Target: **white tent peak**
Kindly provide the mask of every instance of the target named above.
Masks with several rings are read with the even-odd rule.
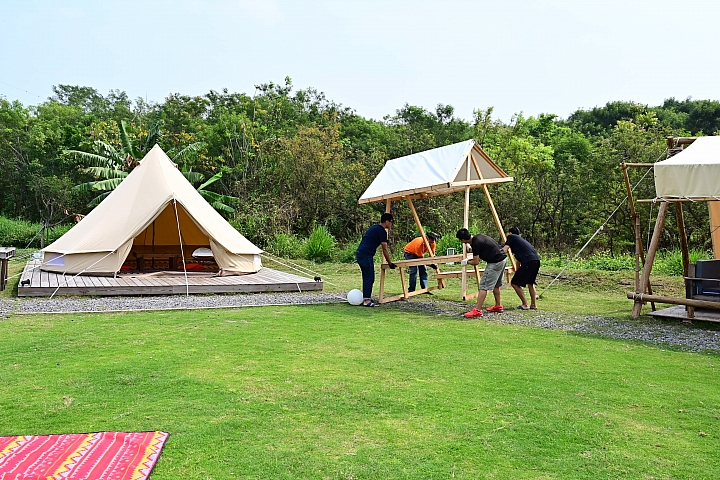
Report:
[[[501,183],[513,180],[493,162],[474,140],[469,140],[389,160],[360,198],[359,204],[410,197],[419,198],[445,194],[494,183]]]

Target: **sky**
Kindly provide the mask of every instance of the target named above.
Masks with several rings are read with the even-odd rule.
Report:
[[[380,120],[408,104],[434,111],[438,104],[453,105],[457,117],[470,121],[474,110],[494,107],[494,117],[507,123],[517,113],[528,117],[550,112],[564,119],[577,109],[590,109],[614,101],[632,101],[656,107],[670,97],[720,100],[720,57],[717,53],[720,2],[716,0],[490,0],[124,0],[0,0],[0,96],[34,106],[52,96],[52,85],[66,84],[92,87],[104,95],[115,89],[159,103],[170,94],[203,95],[214,89],[253,95],[257,85],[291,78],[295,89],[315,88],[332,101],[354,109],[360,116]]]

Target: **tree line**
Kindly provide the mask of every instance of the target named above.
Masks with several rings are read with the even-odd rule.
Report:
[[[521,112],[506,123],[494,118],[492,107],[475,110],[470,120],[457,118],[451,105],[439,104],[434,111],[406,104],[381,120],[368,119],[326,97],[316,89],[295,90],[289,77],[283,82],[258,85],[253,94],[210,91],[201,97],[172,94],[160,103],[132,100],[119,89],[104,95],[90,87],[60,85],[53,87],[53,96],[38,105],[27,106],[0,98],[0,215],[53,225],[73,222],[92,209],[89,205],[99,192],[92,187],[107,184],[99,175],[110,171],[90,164],[92,156],[109,158],[108,148],[118,155],[113,166],[121,179],[156,141],[167,152],[188,152],[175,159],[184,173],[213,181],[202,188],[230,205],[220,212],[245,236],[262,247],[280,233],[307,237],[316,226],[323,226],[342,243],[355,241],[384,210],[384,204],[358,205],[356,201],[389,159],[474,138],[499,166],[516,180],[490,189],[503,225],[520,227],[526,237],[542,249],[565,254],[582,245],[615,210],[626,196],[620,162],[650,163],[665,158],[665,137],[720,134],[720,101],[670,98],[656,107],[618,100],[589,110],[577,110],[565,120],[551,113],[525,117]],[[435,232],[452,235],[462,222],[463,194],[420,199],[415,204],[423,224]],[[592,246],[612,254],[633,252],[634,236],[626,202],[610,219]],[[691,245],[709,249],[710,239],[706,205],[688,205],[686,222]],[[499,238],[483,194],[479,190],[471,193],[472,228]],[[397,220],[391,235],[400,244],[418,233],[407,206],[398,202],[393,208]],[[640,168],[631,170],[631,181],[639,198],[654,198],[653,176]],[[680,243],[671,229],[666,229],[663,247],[674,248]],[[651,203],[637,205],[645,223],[653,213]],[[122,156],[132,150],[132,159]]]

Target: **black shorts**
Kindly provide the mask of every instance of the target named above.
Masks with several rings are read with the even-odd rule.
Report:
[[[521,264],[520,268],[516,271],[510,283],[524,288],[528,284],[536,284],[536,278],[538,274],[540,266],[540,260],[535,260],[533,261],[529,261]]]

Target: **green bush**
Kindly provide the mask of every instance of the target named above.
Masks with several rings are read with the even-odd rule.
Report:
[[[682,253],[679,251],[670,251],[668,252],[661,252],[656,259],[653,266],[653,272],[664,275],[682,276],[684,272],[682,261]],[[694,263],[700,260],[711,259],[712,257],[707,251],[692,249],[689,251],[690,263]]]
[[[582,268],[606,271],[612,271],[635,270],[635,260],[634,256],[628,255],[618,255],[612,256],[606,252],[601,252],[582,260]]]
[[[291,234],[281,233],[272,238],[266,249],[271,253],[279,257],[285,258],[296,259],[303,257],[304,244],[303,240]]]
[[[323,262],[331,260],[335,245],[335,239],[325,226],[317,226],[312,232],[310,236],[305,243],[305,257],[306,259],[318,262]]]
[[[358,247],[360,243],[360,239],[352,242],[348,243],[341,249],[337,251],[335,255],[333,255],[334,260],[343,263],[351,263],[355,262],[355,254]]]
[[[437,241],[436,250],[436,256],[442,256],[447,254],[447,248],[454,248],[457,254],[462,254],[462,243],[457,239],[455,235],[456,231],[451,234],[447,234],[443,236]]]

